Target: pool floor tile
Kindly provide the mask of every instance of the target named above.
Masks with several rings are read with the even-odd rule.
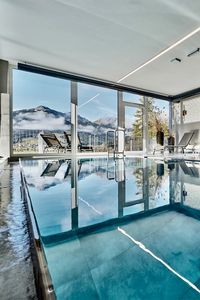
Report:
[[[200,225],[199,221],[183,215],[176,212],[176,218],[171,219],[168,225],[163,227],[161,226],[159,230],[146,236],[144,239],[139,239],[144,245],[156,255],[157,255],[184,277],[185,277],[193,283],[195,283],[200,277],[200,237],[199,235]],[[135,236],[129,232],[134,232],[134,222],[132,225],[132,231],[131,228],[131,223],[126,232],[135,239]],[[161,214],[160,217],[161,219],[163,214]]]
[[[95,286],[90,272],[88,271],[89,272],[81,273],[75,278],[73,280],[67,281],[56,289],[57,299],[58,300],[83,300],[99,300],[99,297]]]
[[[55,245],[52,247],[45,248],[45,252],[48,259],[48,265],[55,287],[65,284],[67,282],[75,280],[82,274],[89,272],[89,268],[88,267],[87,262],[80,246],[80,242],[79,242],[78,238],[74,238],[66,242]]]
[[[126,236],[120,232],[116,226],[110,226],[89,234],[72,238],[61,243],[50,247],[46,247],[46,253],[57,296],[59,300],[69,299],[75,300],[84,299],[116,300],[120,299],[127,300],[161,300],[191,300],[200,299],[199,294],[183,280],[176,275],[153,257],[141,249]],[[194,283],[200,278],[200,268],[199,239],[198,234],[199,222],[196,220],[176,212],[167,212],[148,218],[152,220],[150,221],[143,219],[119,226],[135,239],[141,242],[156,255],[162,259],[178,272]],[[192,227],[187,230],[187,225]]]
[[[160,300],[179,299],[184,292],[190,287],[177,277],[166,268],[147,254],[137,247],[129,249],[117,257],[114,258],[91,271],[93,279],[101,300],[125,299],[144,300],[142,299],[155,300]]]
[[[84,237],[80,237],[80,243],[82,251],[86,257],[89,268],[92,269],[102,264],[127,250],[128,248],[133,247],[132,243],[124,236],[119,234],[118,230],[114,227],[109,227],[109,229],[103,229],[95,233],[88,235]]]

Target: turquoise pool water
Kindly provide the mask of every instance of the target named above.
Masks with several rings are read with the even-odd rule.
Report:
[[[23,168],[39,229],[42,242],[57,299],[185,299],[200,299],[200,239],[199,232],[200,228],[199,217],[200,200],[198,196],[200,189],[200,178],[199,165],[190,162],[168,163],[139,158],[130,158],[115,160],[103,158],[92,158],[74,161],[66,160],[42,160],[22,161]]]

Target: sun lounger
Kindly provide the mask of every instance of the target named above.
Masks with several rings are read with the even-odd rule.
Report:
[[[78,135],[78,149],[81,151],[93,151],[93,147],[92,146],[84,145],[81,141],[79,134]],[[71,132],[64,131],[64,135],[65,137],[69,148],[71,149]]]
[[[40,134],[45,143],[44,152],[48,152],[50,150],[54,150],[58,152],[67,150],[67,147],[63,146],[58,139],[55,134],[51,133],[47,133],[49,134]]]
[[[164,147],[164,150],[171,149],[176,149],[180,148],[183,154],[184,152],[184,151],[189,144],[194,134],[194,131],[190,131],[192,132],[188,132],[184,133],[184,134],[181,139],[179,143],[177,144],[179,145],[168,145]]]
[[[198,141],[199,135],[199,130],[195,130],[193,131],[194,133],[188,145],[184,150],[184,152],[190,153],[194,153],[198,151],[196,150],[198,150],[200,146]]]

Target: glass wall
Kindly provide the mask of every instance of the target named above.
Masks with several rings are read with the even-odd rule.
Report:
[[[77,110],[78,150],[82,152],[88,151],[95,152],[107,152],[110,144],[110,138],[113,142],[113,133],[117,126],[117,114],[118,100],[121,108],[119,122],[123,128],[125,125],[125,151],[143,151],[143,134],[147,129],[149,140],[149,146],[150,150],[154,149],[157,145],[157,133],[161,131],[164,135],[165,143],[167,142],[169,123],[169,103],[163,100],[142,96],[135,94],[124,92],[122,99],[117,99],[117,91],[110,89],[83,83],[77,83],[77,92]],[[71,151],[71,114],[70,110],[71,102],[71,81],[63,79],[17,70],[13,70],[13,154],[19,154],[56,153],[65,153]],[[147,100],[148,128],[144,128],[145,104]],[[108,135],[109,130],[112,134]]]
[[[151,151],[158,146],[162,146],[167,143],[167,139],[169,136],[169,102],[164,100],[148,97],[147,100],[148,121],[148,128],[149,146],[149,150]],[[164,137],[163,142],[159,142],[158,134],[161,132],[161,136]]]
[[[70,151],[70,145],[68,145],[64,134],[64,131],[70,130],[71,126],[70,113],[70,81],[28,72],[13,70],[13,153],[16,154],[52,153],[59,153],[67,151]]]
[[[107,151],[107,131],[116,129],[117,125],[117,91],[109,89],[91,85],[80,83],[78,85],[78,145],[80,151],[85,151],[102,152]]]

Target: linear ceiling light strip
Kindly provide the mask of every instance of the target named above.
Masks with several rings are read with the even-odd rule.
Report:
[[[141,65],[118,80],[117,83],[119,83],[123,81],[125,79],[138,71],[144,67],[157,59],[174,48],[192,36],[200,31],[200,27],[199,27],[193,31],[170,46],[156,55],[152,58]]]

